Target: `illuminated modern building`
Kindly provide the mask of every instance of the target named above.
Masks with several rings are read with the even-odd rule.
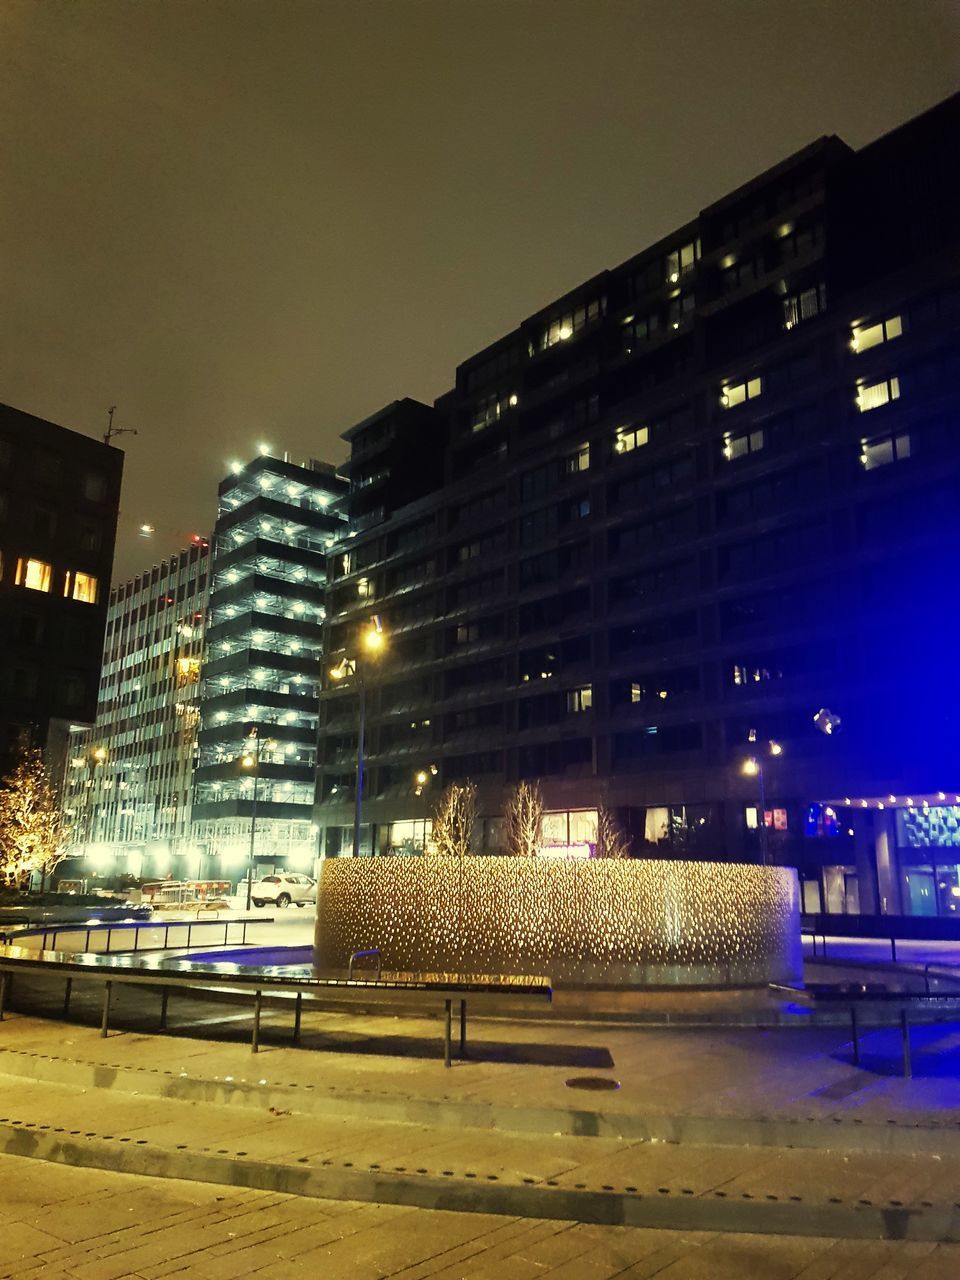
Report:
[[[188,548],[110,591],[99,702],[93,728],[77,728],[72,735],[66,778],[65,805],[79,862],[71,871],[148,878],[194,878],[208,869],[201,865],[203,852],[191,839],[192,776],[197,754],[199,676],[209,584],[209,543],[196,535]]]
[[[347,487],[329,466],[315,461],[303,466],[278,458],[261,455],[245,465],[238,464],[219,487],[219,512],[214,535],[211,592],[201,680],[199,762],[194,776],[193,835],[226,878],[243,876],[255,830],[255,857],[261,869],[279,867],[312,868],[318,851],[312,812],[316,758],[317,696],[328,548],[342,535],[343,519],[334,509]]]
[[[109,581],[113,557],[123,462],[120,450],[8,406],[0,406],[0,776],[7,771],[19,746],[46,747],[52,769],[59,773],[67,724],[92,720],[95,714]]]
[[[770,857],[800,866],[808,909],[956,912],[960,906],[960,748],[953,728],[958,692],[954,559],[960,533],[960,176],[950,163],[960,122],[957,97],[858,151],[825,137],[712,204],[664,239],[571,290],[458,367],[454,389],[432,407],[403,401],[348,432],[352,534],[332,554],[326,665],[339,661],[372,614],[381,617],[388,646],[367,682],[363,852],[421,849],[439,787],[469,777],[479,785],[482,849],[498,850],[505,790],[522,778],[541,780],[554,843],[588,841],[601,800],[616,809],[637,850],[737,859],[759,857],[758,823],[764,823]],[[329,854],[351,849],[357,702],[344,681],[322,692],[317,816]],[[784,752],[748,778],[742,764],[774,739]],[[824,708],[842,721],[834,733],[821,733],[813,717]]]

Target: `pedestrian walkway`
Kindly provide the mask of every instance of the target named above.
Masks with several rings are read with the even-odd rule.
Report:
[[[3,1087],[0,1151],[49,1161],[331,1199],[668,1229],[939,1241],[960,1237],[960,1130],[954,1110],[960,1081],[934,1075],[906,1080],[853,1068],[839,1034],[821,1030],[675,1032],[500,1021],[483,1025],[483,1055],[446,1071],[434,1057],[407,1056],[412,1027],[392,1042],[393,1018],[313,1014],[340,1048],[309,1051],[274,1045],[255,1057],[244,1045],[120,1033],[103,1041],[92,1028],[13,1016],[0,1027],[0,1077]],[[582,1078],[621,1086],[597,1092],[572,1089],[569,1082]],[[423,1041],[435,1047],[435,1030],[423,1019]]]
[[[654,1230],[314,1199],[58,1166],[0,1156],[0,1276],[5,1280],[139,1280],[232,1280],[254,1276],[269,1280],[528,1280],[532,1277],[565,1280],[781,1280],[952,1280],[960,1266],[960,1245]]]

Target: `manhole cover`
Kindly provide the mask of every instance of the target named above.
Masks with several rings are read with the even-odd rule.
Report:
[[[620,1088],[620,1082],[612,1078],[591,1076],[569,1078],[565,1083],[567,1087],[585,1090],[615,1090]]]

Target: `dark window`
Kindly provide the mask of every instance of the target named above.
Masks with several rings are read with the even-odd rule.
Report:
[[[82,482],[82,491],[85,498],[92,501],[104,501],[107,495],[107,477],[100,472],[88,471],[83,473]]]
[[[673,541],[696,536],[698,528],[696,508],[691,504],[666,513],[654,520],[613,531],[609,536],[609,549],[612,556],[636,552],[646,551]]]
[[[649,725],[631,732],[614,734],[614,758],[619,761],[700,749],[702,745],[702,730],[698,722],[678,725]]]
[[[686,612],[642,621],[629,626],[615,628],[611,633],[611,653],[615,656],[627,654],[633,651],[693,637],[698,634],[698,614],[692,610]]]
[[[589,771],[593,757],[592,740],[588,738],[575,738],[521,746],[519,753],[519,775],[525,779],[556,775],[572,769],[580,774]]]

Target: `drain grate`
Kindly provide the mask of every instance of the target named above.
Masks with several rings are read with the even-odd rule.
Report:
[[[616,1090],[620,1088],[620,1082],[609,1077],[589,1076],[581,1076],[565,1080],[565,1086],[576,1089],[597,1091],[604,1090]]]

